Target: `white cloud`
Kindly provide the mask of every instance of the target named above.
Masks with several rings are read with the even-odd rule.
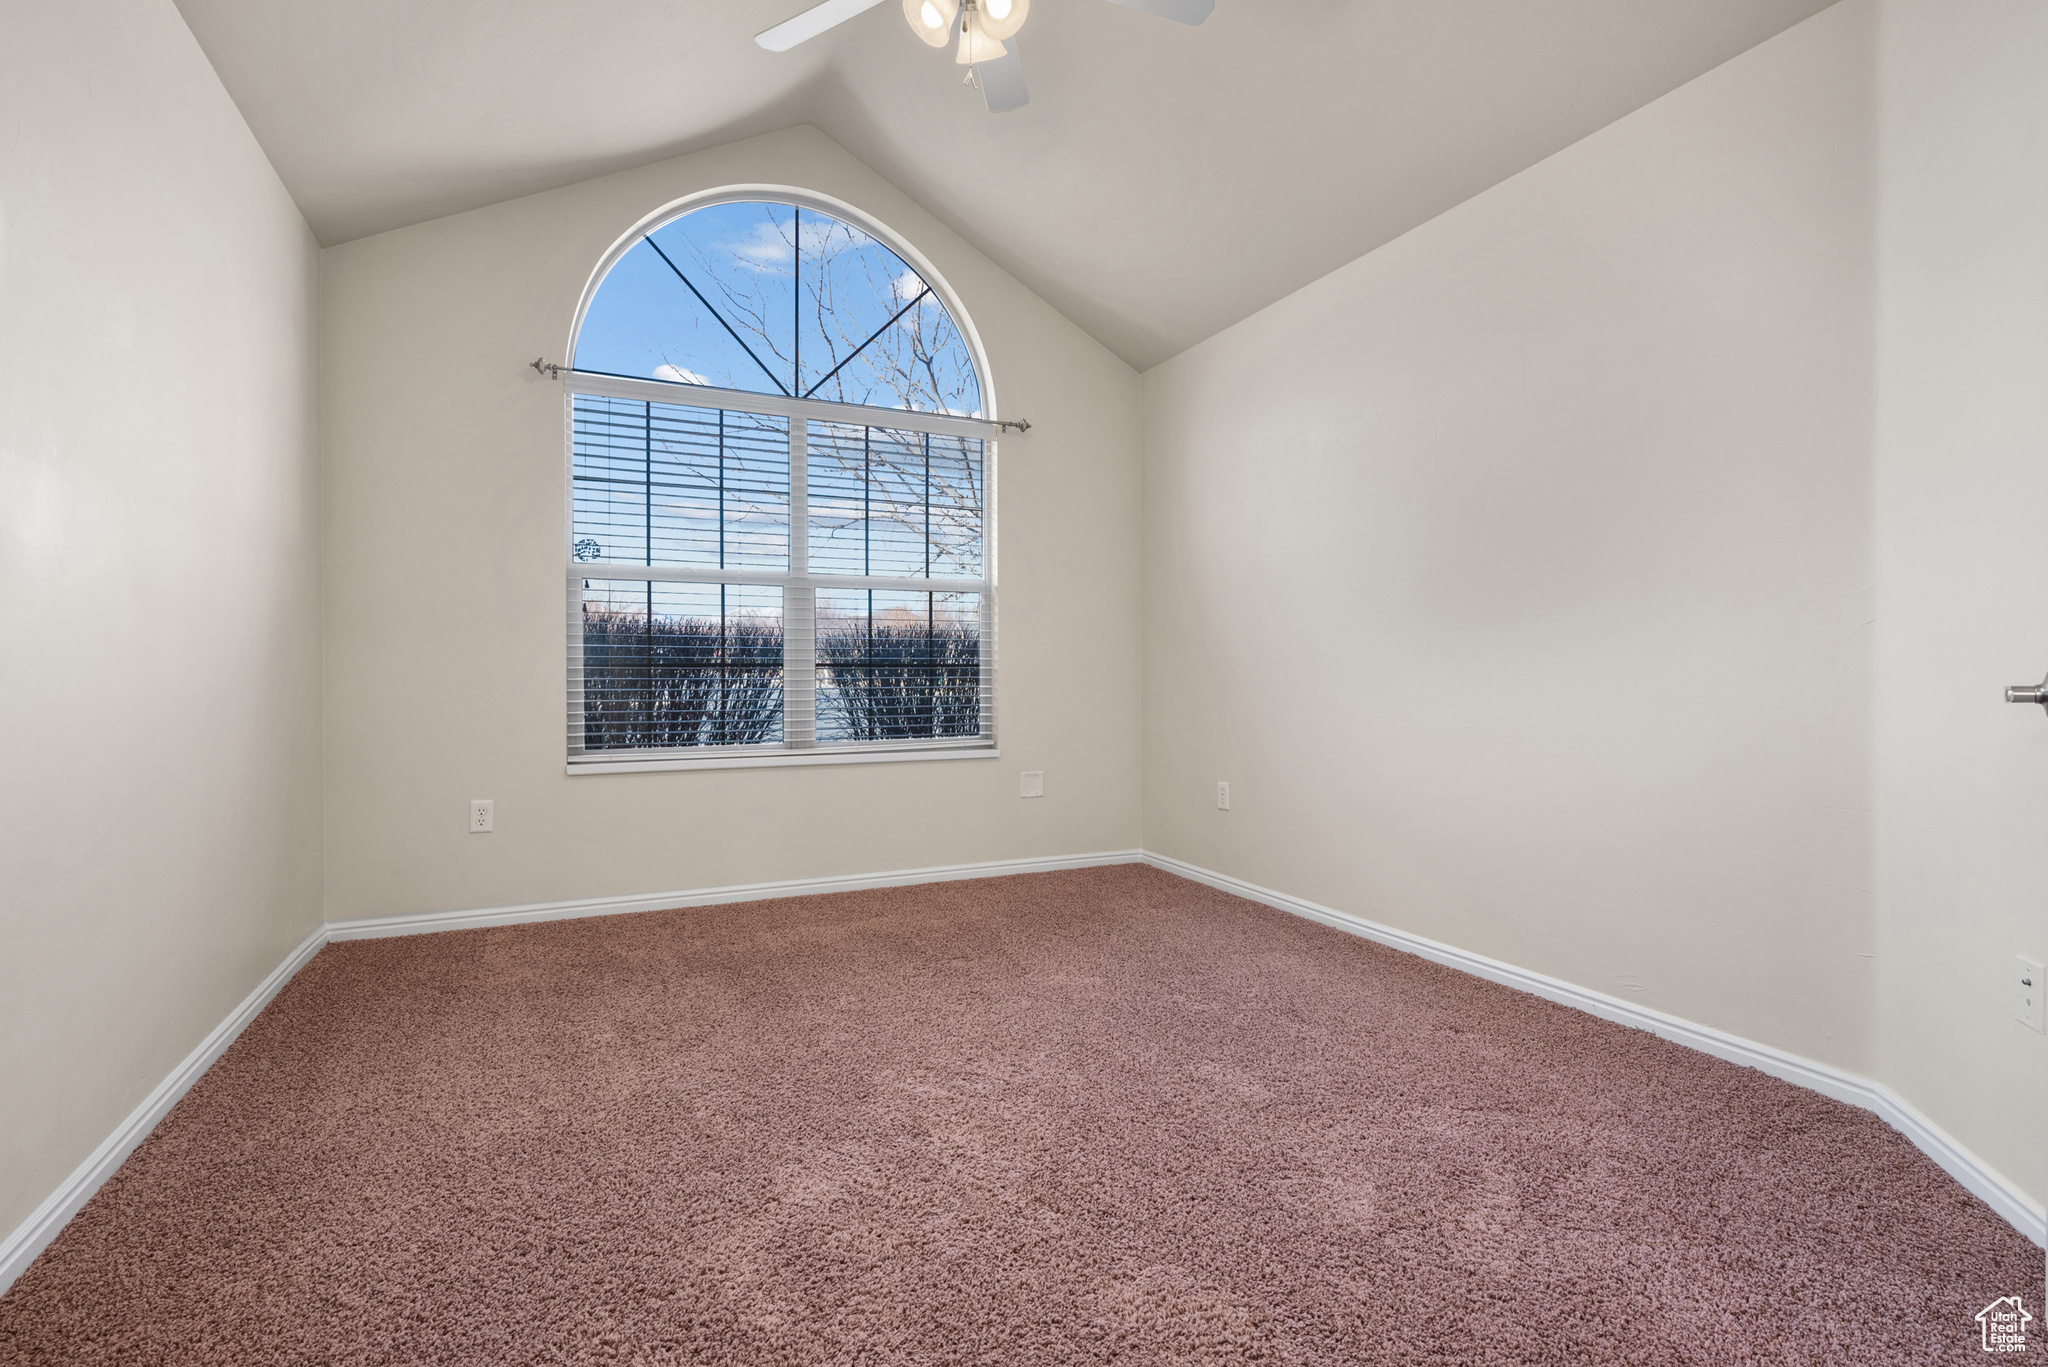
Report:
[[[756,271],[768,271],[788,267],[795,252],[777,223],[762,222],[754,225],[752,232],[740,241],[717,244],[743,266]]]
[[[712,244],[710,251],[727,254],[739,267],[758,273],[783,272],[791,267],[798,244],[809,261],[847,251],[862,252],[880,246],[867,234],[849,224],[814,213],[805,214],[796,245],[790,239],[791,226],[786,220],[756,222],[742,238]]]
[[[690,370],[665,363],[656,367],[653,373],[653,378],[664,381],[697,385],[710,385],[711,381],[702,375]]]
[[[926,288],[926,284],[914,270],[906,270],[892,280],[892,293],[899,306],[910,301]]]

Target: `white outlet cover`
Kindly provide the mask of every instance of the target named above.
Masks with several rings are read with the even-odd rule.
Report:
[[[1019,798],[1035,798],[1042,797],[1044,793],[1044,771],[1023,771],[1020,775]]]
[[[1227,811],[1231,809],[1231,796],[1229,783],[1225,781],[1219,781],[1216,786],[1216,806],[1218,810]]]
[[[2048,1033],[2044,1028],[2042,966],[2022,957],[2016,960],[2013,1017],[2035,1030]]]
[[[494,828],[494,800],[471,800],[469,828],[470,833],[491,833]]]

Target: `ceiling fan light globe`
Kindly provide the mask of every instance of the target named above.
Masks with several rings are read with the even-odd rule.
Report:
[[[1007,55],[1008,50],[1001,41],[990,36],[981,28],[980,11],[968,11],[961,24],[961,37],[956,56],[956,65],[972,65],[996,60]]]
[[[978,13],[979,28],[986,37],[999,41],[1007,39],[1019,31],[1028,15],[1030,0],[982,0]]]
[[[928,45],[943,48],[950,38],[954,19],[959,7],[959,0],[903,0],[903,9],[906,20],[914,32]]]

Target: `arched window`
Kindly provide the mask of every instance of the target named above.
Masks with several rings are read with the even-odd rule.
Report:
[[[573,358],[576,370],[925,412],[980,416],[981,385],[965,342],[945,305],[916,269],[867,231],[834,215],[798,204],[751,200],[713,204],[680,215],[643,234],[611,265],[583,317]]]
[[[617,248],[582,310],[569,373],[570,457],[568,753],[572,771],[855,758],[933,758],[993,748],[993,597],[983,380],[967,340],[936,285],[870,229],[809,203],[751,198],[709,202],[637,233]]]

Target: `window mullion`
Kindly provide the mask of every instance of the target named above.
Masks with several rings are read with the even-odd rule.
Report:
[[[791,581],[784,589],[784,743],[793,747],[810,747],[816,743],[816,680],[815,589],[800,580],[809,573],[808,530],[807,448],[808,422],[794,416],[788,420],[789,456],[789,548]]]
[[[647,566],[631,562],[571,561],[570,571],[584,578],[638,582],[644,581],[707,584],[746,584],[776,587],[792,584],[816,588],[872,589],[948,593],[979,593],[989,587],[986,579],[927,578],[920,576],[865,576],[848,574],[790,575],[779,571],[741,568],[720,569],[714,566]]]

